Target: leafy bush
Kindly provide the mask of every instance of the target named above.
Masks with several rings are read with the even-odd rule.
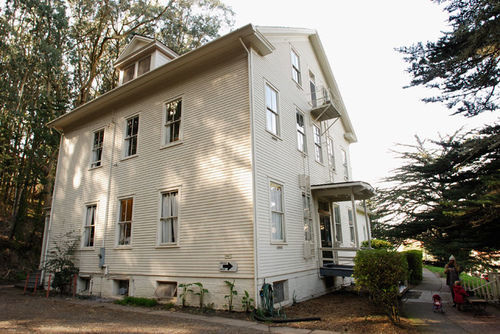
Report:
[[[374,249],[392,249],[393,247],[393,245],[388,241],[377,239],[372,239],[371,242],[371,247]],[[361,246],[367,248],[369,245],[368,240],[366,240],[362,242]]]
[[[235,289],[235,281],[231,282],[226,280],[224,281],[229,290],[229,294],[224,296],[224,298],[228,301],[227,305],[228,311],[232,312],[233,310],[233,297],[237,295],[238,293]]]
[[[418,250],[409,250],[402,253],[406,256],[406,258],[408,265],[408,279],[411,284],[418,284],[423,278],[423,270],[422,255],[422,251]]]
[[[127,296],[123,298],[123,299],[115,301],[116,304],[125,305],[129,305],[147,307],[153,307],[157,305],[158,304],[157,300],[149,298],[147,298],[133,297]]]
[[[399,283],[407,278],[407,265],[406,258],[403,254],[392,251],[388,251],[384,249],[378,250],[359,250],[354,260],[355,263],[353,276],[356,278],[356,283],[359,288],[367,290],[372,301],[381,306],[393,322],[399,322]]]
[[[47,260],[43,265],[43,269],[50,273],[55,274],[51,284],[53,288],[57,289],[62,294],[65,292],[69,292],[74,276],[79,273],[79,269],[74,262],[74,255],[79,243],[79,239],[74,231],[70,231],[61,238],[55,242],[55,246],[47,255]]]

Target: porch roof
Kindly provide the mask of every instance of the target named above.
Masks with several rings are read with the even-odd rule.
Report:
[[[348,201],[352,200],[351,195],[354,195],[354,200],[363,200],[371,198],[375,195],[375,191],[373,187],[369,184],[365,182],[359,181],[350,181],[348,182],[330,183],[314,185],[311,185],[311,191],[313,195],[319,199],[325,200],[329,202],[335,202]]]

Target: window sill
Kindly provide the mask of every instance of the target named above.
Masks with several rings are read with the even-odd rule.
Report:
[[[177,141],[164,145],[161,146],[160,149],[161,150],[165,149],[179,145],[180,145],[184,142],[182,140],[178,140],[180,141]]]
[[[298,149],[296,150],[305,158],[307,158],[308,154],[304,151],[302,151]]]
[[[117,250],[132,250],[132,246],[126,245],[122,246],[116,246],[112,249]]]
[[[103,167],[102,163],[101,165],[93,167],[91,167],[87,170],[91,171],[99,169]]]
[[[321,162],[317,160],[315,160],[315,162],[324,167],[325,167],[325,166],[324,162]]]
[[[292,77],[292,82],[295,84],[298,89],[303,90],[303,88],[301,84],[302,83],[295,81]]]
[[[86,252],[91,251],[95,251],[95,247],[94,246],[91,246],[87,247],[81,247],[77,250],[81,251],[85,251]]]
[[[279,136],[266,129],[265,131],[271,135],[273,140],[279,141],[277,140],[283,141],[283,139]]]
[[[139,156],[138,154],[135,154],[133,155],[121,158],[121,161],[129,160]]]
[[[179,248],[181,247],[177,244],[160,244],[162,245],[158,245],[154,248],[157,249],[164,249],[175,248]]]
[[[282,246],[287,245],[289,244],[285,241],[271,241],[271,245]]]

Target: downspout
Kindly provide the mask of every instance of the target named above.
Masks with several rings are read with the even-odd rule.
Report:
[[[47,256],[49,245],[52,221],[53,221],[54,208],[54,204],[56,195],[57,186],[59,178],[58,177],[60,172],[61,160],[61,153],[63,149],[64,137],[64,133],[60,131],[55,130],[60,133],[60,139],[58,157],[56,169],[56,173],[54,181],[54,188],[52,194],[50,214],[48,225],[46,232],[44,236],[44,243],[45,245],[43,250],[44,254],[42,254],[40,266],[42,267],[41,281],[43,282],[45,277],[45,271],[43,267],[47,260]]]
[[[257,215],[256,200],[256,160],[255,145],[254,122],[254,113],[253,98],[254,94],[253,89],[253,80],[252,53],[246,46],[240,37],[240,42],[247,53],[248,65],[248,73],[249,95],[250,121],[251,150],[252,160],[252,185],[253,207],[253,219],[254,241],[254,299],[257,306],[260,300],[258,290],[258,263],[257,240],[257,223],[256,219]]]

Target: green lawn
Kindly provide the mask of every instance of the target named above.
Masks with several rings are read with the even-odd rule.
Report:
[[[471,284],[471,282],[475,286],[486,283],[486,281],[478,277],[475,277],[468,274],[462,272],[460,275],[460,280],[465,283]],[[430,271],[438,274],[442,277],[447,277],[444,273],[444,267],[439,267],[427,265],[423,266],[428,269]]]

